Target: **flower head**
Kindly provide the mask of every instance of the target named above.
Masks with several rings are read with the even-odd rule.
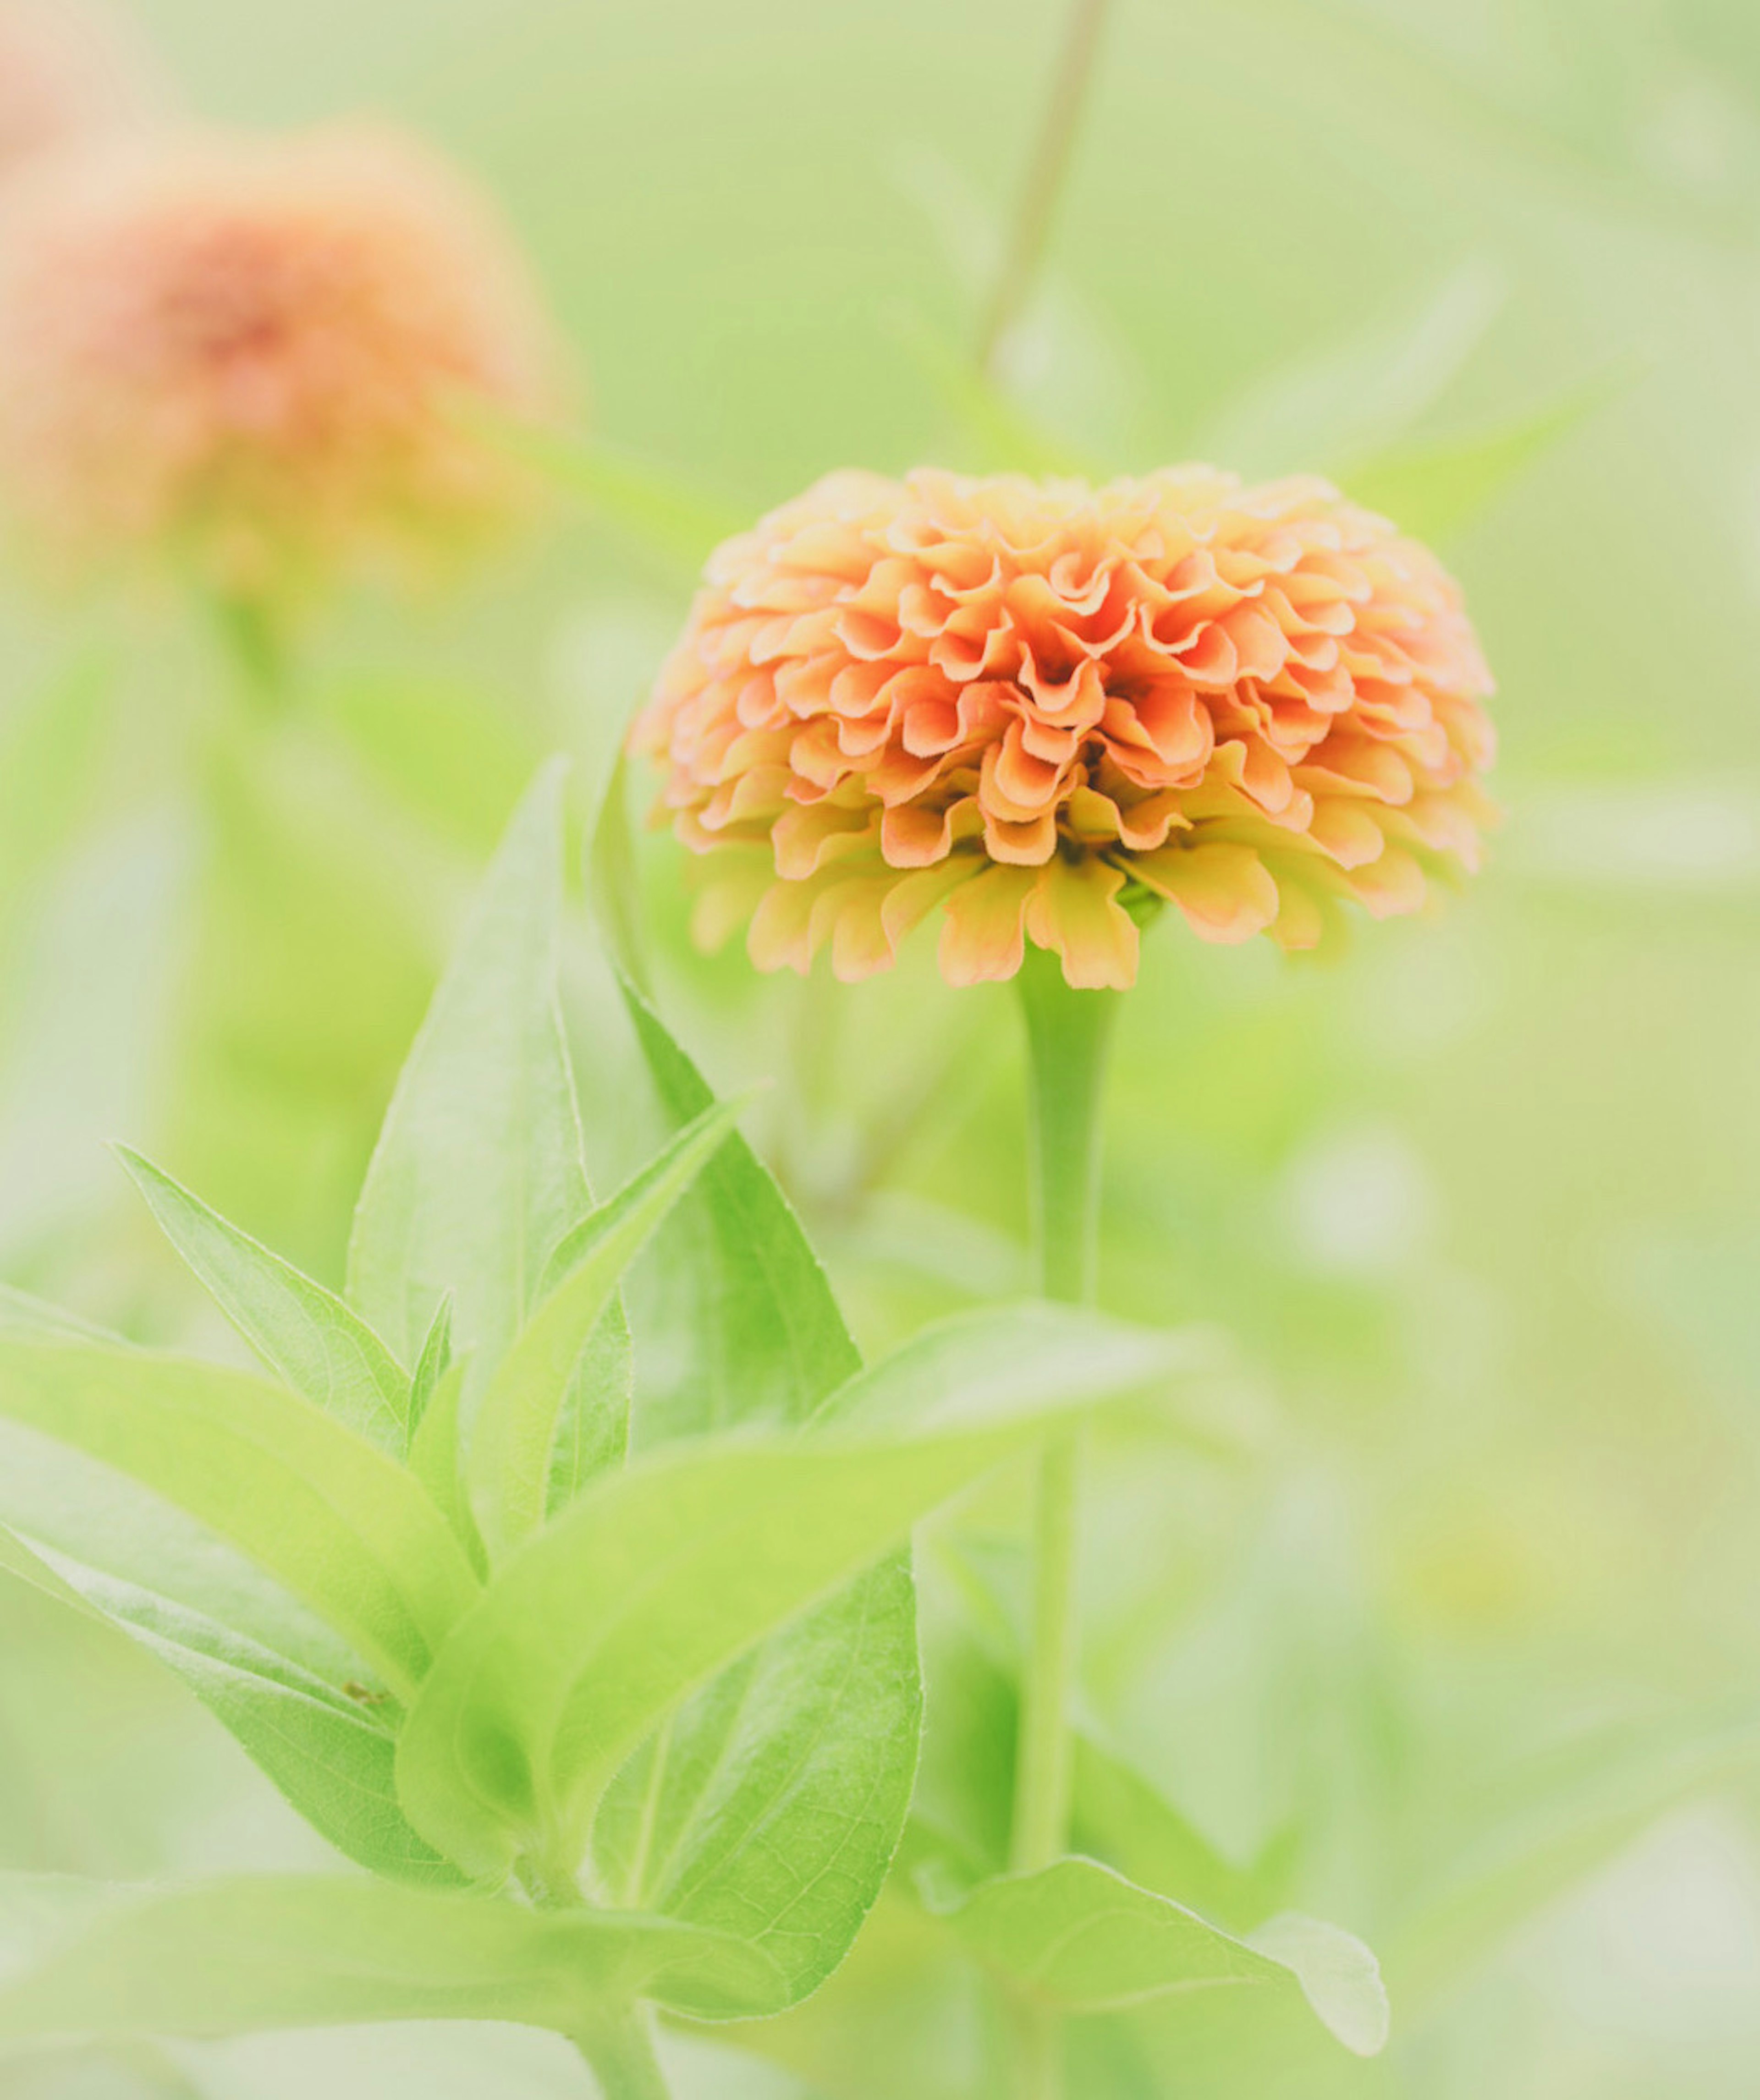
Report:
[[[548,334],[517,258],[477,198],[445,168],[391,134],[344,130],[281,140],[175,135],[52,157],[14,185],[0,211],[0,470],[11,505],[41,542],[77,565],[149,552],[170,558],[223,593],[271,593],[356,557],[413,557],[466,540],[503,517],[515,485],[509,470],[456,413],[471,401],[512,411],[538,406],[548,389]]]
[[[827,942],[837,974],[854,979],[889,965],[903,933],[939,907],[942,972],[954,983],[1012,976],[1028,940],[1058,953],[1072,986],[1128,986],[1138,966],[1133,896],[1169,898],[1205,940],[1238,942],[1263,930],[1288,949],[1314,946],[1347,901],[1381,915],[1418,909],[1435,875],[1475,864],[1493,735],[1481,703],[1492,685],[1454,584],[1427,550],[1314,479],[1251,488],[1205,467],[1183,467],[1099,488],[916,470],[900,482],[857,472],[834,474],[721,548],[633,740],[665,769],[664,805],[686,845],[714,858],[698,927],[710,938],[752,911],[748,946],[758,966],[805,968]]]
[[[46,149],[85,140],[134,125],[157,113],[162,100],[161,86],[147,54],[123,24],[100,7],[78,0],[0,0],[0,174],[9,175]]]

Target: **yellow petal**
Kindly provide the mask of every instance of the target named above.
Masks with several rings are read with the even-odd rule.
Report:
[[[1094,855],[1073,862],[1059,858],[1046,867],[1028,904],[1026,929],[1037,945],[1060,955],[1067,983],[1081,989],[1130,988],[1136,979],[1139,942],[1138,925],[1116,900],[1125,881],[1122,872]]]

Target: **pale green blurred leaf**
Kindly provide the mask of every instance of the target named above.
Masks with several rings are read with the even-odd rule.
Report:
[[[477,1592],[475,1579],[451,1533],[420,1486],[396,1464],[285,1388],[217,1364],[75,1342],[0,1338],[0,1413],[86,1452],[153,1489],[238,1546],[324,1617],[401,1693],[413,1689],[439,1642]]]
[[[98,750],[113,686],[113,668],[96,657],[87,657],[50,680],[7,721],[0,739],[0,959],[8,959],[19,915],[36,894],[35,879],[68,840],[88,801]]]
[[[1623,372],[1578,386],[1528,414],[1476,431],[1380,451],[1343,470],[1339,478],[1352,499],[1392,518],[1403,531],[1426,539],[1444,540],[1471,522],[1528,469],[1621,390],[1630,377]]]
[[[1219,465],[1258,476],[1312,470],[1390,444],[1416,421],[1465,368],[1496,318],[1506,294],[1503,274],[1490,260],[1479,256],[1460,262],[1394,312],[1381,315],[1347,340],[1305,348],[1295,360],[1238,392],[1204,435],[1201,450]]]
[[[653,464],[591,435],[565,432],[473,412],[473,421],[511,457],[536,471],[555,488],[575,497],[615,530],[681,569],[695,573],[719,542],[746,528],[750,521],[740,511]]]
[[[157,1167],[126,1146],[120,1155],[162,1229],[229,1318],[264,1361],[304,1396],[393,1458],[404,1456],[411,1382],[374,1332],[342,1300],[232,1225]]]
[[[642,1996],[701,2016],[726,2015],[774,1992],[774,1972],[763,1954],[725,1936],[657,1918],[588,1911],[543,1912],[496,1899],[421,1890],[351,1877],[244,1877],[165,1891],[117,1889],[94,1919],[86,1895],[28,1877],[0,1876],[0,1912],[30,1907],[49,1945],[33,1964],[0,1989],[0,2046],[154,2033],[201,2038],[279,2028],[432,2018],[506,2019],[577,2033]],[[87,1912],[82,1929],[55,1930],[55,1914]]]
[[[1124,2007],[1161,1994],[1225,1987],[1299,1988],[1316,2015],[1344,2045],[1361,2056],[1377,2054],[1387,2039],[1388,2005],[1373,1956],[1361,1943],[1338,1928],[1292,1914],[1273,1920],[1246,1940],[1226,1934],[1178,1904],[1144,1890],[1093,1860],[1070,1857],[1034,1874],[1002,1877],[983,1884],[944,1915],[962,1943],[1019,1988],[1066,2011],[1096,2011]]]
[[[970,355],[944,340],[926,321],[912,312],[895,309],[887,315],[890,333],[900,353],[913,365],[950,418],[971,456],[963,462],[973,471],[1010,470],[1051,475],[1085,475],[1090,463],[1014,402],[993,381],[975,369]]]
[[[475,858],[489,853],[543,756],[535,730],[513,714],[503,696],[482,692],[454,678],[401,673],[356,677],[327,683],[312,695],[313,708],[338,728],[385,793]]]
[[[709,1108],[614,1196],[564,1238],[551,1260],[546,1294],[484,1391],[472,1423],[466,1462],[467,1489],[478,1530],[493,1559],[502,1559],[544,1520],[557,1429],[570,1385],[578,1374],[582,1350],[615,1297],[620,1279],[631,1259],[727,1134],[736,1103]],[[615,1422],[590,1441],[594,1462],[571,1468],[571,1495],[624,1454],[626,1417],[621,1410]]]
[[[1408,1994],[1421,2006],[1466,1975],[1545,1907],[1603,1868],[1660,1816],[1683,1801],[1751,1776],[1760,1766],[1760,1719],[1751,1708],[1722,1715],[1685,1714],[1647,1726],[1599,1731],[1504,1779],[1501,1812],[1484,1812],[1479,1829],[1448,1868],[1433,1873],[1412,1911],[1386,1937],[1387,1964],[1404,2001]]]
[[[232,1734],[297,1811],[343,1853],[373,1871],[418,1883],[454,1883],[461,1877],[408,1826],[396,1800],[394,1775],[395,1736],[375,1710],[385,1696],[357,1685],[352,1698],[285,1658],[198,1612],[55,1555],[45,1560],[0,1527],[0,1568],[64,1604],[119,1629],[170,1669]]]

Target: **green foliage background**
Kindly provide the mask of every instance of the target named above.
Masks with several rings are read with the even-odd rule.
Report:
[[[1251,1373],[1254,1457],[1173,1465],[1125,1439],[1103,1454],[1086,1577],[1090,1695],[1210,1842],[1374,1943],[1387,1961],[1396,2040],[1372,2066],[1302,2050],[1205,2084],[1205,2034],[1168,2011],[1156,2058],[1202,2092],[1737,2100],[1760,2080],[1760,1872],[1751,1719],[1760,1706],[1760,23],[1735,0],[1280,0],[1119,5],[1002,419],[947,379],[971,337],[1061,33],[1043,0],[848,5],[315,0],[298,10],[144,0],[140,15],[199,109],[253,125],[382,110],[431,133],[493,190],[531,253],[581,364],[583,424],[599,446],[742,517],[837,463],[1009,465],[1029,452],[1122,469],[1205,452],[1251,471],[1319,465],[1383,500],[1433,502],[1501,683],[1502,832],[1486,876],[1436,924],[1370,929],[1341,966],[1307,970],[1157,931],[1125,1019],[1109,1133],[1104,1302],[1149,1321],[1215,1320],[1237,1336]],[[690,518],[647,528],[601,465],[599,508],[562,514],[460,599],[342,606],[312,638],[298,713],[273,728],[235,717],[203,636],[167,604],[50,604],[20,575],[0,604],[0,1271],[145,1337],[222,1345],[101,1140],[135,1140],[218,1206],[334,1282],[365,1152],[470,881],[539,755],[572,749],[584,810],[688,596]],[[687,951],[676,854],[643,844],[643,893],[670,1008],[721,1087],[777,1077],[756,1118],[866,1347],[1024,1281],[1020,1053],[1007,997],[944,990],[926,954],[856,993],[767,981]],[[119,1875],[308,1863],[308,1841],[226,1740],[121,1643],[8,1592],[0,1601],[0,1846],[8,1864]],[[482,2032],[329,2036],[185,2049],[170,2060],[0,2072],[7,2097],[130,2093],[568,2093],[581,2073],[546,2038]],[[930,1974],[910,1924],[882,1910],[855,1962],[775,2045],[820,2093],[959,2093],[971,2010]],[[571,1001],[595,1182],[612,1188],[643,1155],[621,1112],[635,1055],[584,936]],[[1550,443],[1487,500],[1413,465],[1567,407]],[[781,2073],[687,2047],[680,2091],[768,2093]],[[1094,2039],[1094,2091],[1146,2089]]]

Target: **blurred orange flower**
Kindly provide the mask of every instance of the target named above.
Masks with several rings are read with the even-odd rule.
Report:
[[[1133,898],[1169,898],[1202,938],[1234,942],[1264,930],[1287,949],[1316,946],[1347,901],[1381,916],[1419,908],[1435,876],[1474,865],[1489,807],[1476,783],[1492,757],[1488,674],[1454,583],[1426,549],[1311,478],[1245,488],[1233,477],[1193,465],[1101,487],[915,471],[900,482],[855,471],[834,474],[721,549],[632,741],[665,769],[664,806],[687,845],[714,857],[696,924],[711,941],[751,914],[748,947],[758,967],[804,969],[827,942],[838,976],[855,979],[888,966],[904,933],[939,907],[942,972],[955,984],[1012,976],[1028,940],[1058,953],[1072,986],[1129,986],[1139,961]]]
[[[117,17],[86,0],[0,0],[0,175],[8,175],[42,152],[133,125],[158,114],[164,99],[163,85],[143,45]]]
[[[180,133],[51,157],[19,178],[0,205],[0,474],[9,504],[42,545],[77,567],[148,551],[166,557],[223,593],[275,596],[351,558],[416,556],[457,545],[503,519],[517,484],[510,469],[454,412],[471,402],[517,412],[542,405],[552,381],[549,331],[518,258],[480,201],[446,168],[393,134],[348,129],[281,140]]]

